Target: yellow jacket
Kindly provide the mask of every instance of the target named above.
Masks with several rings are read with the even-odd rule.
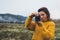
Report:
[[[55,26],[54,22],[50,21],[45,22],[41,22],[42,25],[39,25],[33,21],[32,22],[32,18],[30,17],[28,17],[25,22],[25,27],[29,28],[27,29],[31,29],[35,28],[32,38],[32,40],[52,40],[50,39],[54,38]]]

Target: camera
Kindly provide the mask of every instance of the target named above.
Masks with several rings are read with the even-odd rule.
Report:
[[[35,20],[38,24],[40,21],[40,16],[38,15],[39,16],[35,16]]]

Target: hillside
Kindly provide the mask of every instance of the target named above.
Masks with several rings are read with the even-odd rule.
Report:
[[[7,14],[0,14],[0,22],[24,22],[26,18],[26,17],[19,15]]]

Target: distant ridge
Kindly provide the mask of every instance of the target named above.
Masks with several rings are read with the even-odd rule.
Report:
[[[7,14],[0,14],[0,22],[24,22],[26,18],[27,17],[25,17],[21,15],[16,15],[5,13]]]

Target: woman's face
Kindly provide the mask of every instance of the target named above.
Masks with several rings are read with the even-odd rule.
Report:
[[[47,21],[47,16],[45,12],[41,11],[39,12],[38,12],[40,16],[40,20],[43,21]]]

